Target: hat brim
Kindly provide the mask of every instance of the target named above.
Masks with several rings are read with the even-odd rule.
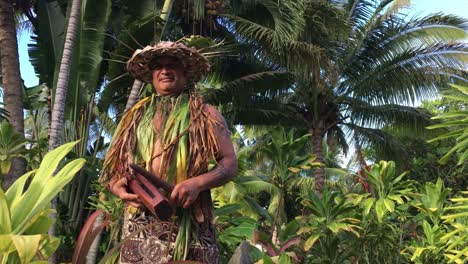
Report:
[[[180,60],[185,67],[186,78],[191,81],[198,82],[202,77],[208,73],[210,66],[207,59],[195,49],[190,48],[183,46],[176,45],[169,47],[148,46],[143,49],[140,49],[135,52],[132,57],[127,63],[127,69],[130,75],[136,79],[148,83],[152,83],[152,71],[150,68],[150,63],[157,57],[174,57]]]

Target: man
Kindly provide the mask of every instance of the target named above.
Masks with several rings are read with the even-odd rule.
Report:
[[[193,87],[210,68],[207,59],[196,50],[187,47],[180,43],[162,42],[157,45],[137,50],[127,64],[128,71],[134,78],[153,84],[156,94],[141,100],[124,115],[115,134],[104,164],[103,174],[101,180],[111,192],[127,203],[124,215],[123,239],[139,229],[145,229],[125,242],[121,250],[121,263],[163,263],[173,260],[194,260],[206,263],[219,263],[219,253],[216,243],[213,224],[214,217],[210,189],[224,184],[237,174],[237,160],[224,119],[215,107],[204,103]],[[168,195],[172,204],[178,208],[175,221],[166,222],[151,214],[142,205],[138,196],[130,192],[127,186],[127,180],[132,178],[131,162],[147,168],[159,177],[175,185],[173,191]],[[210,165],[214,165],[214,169],[208,170]]]

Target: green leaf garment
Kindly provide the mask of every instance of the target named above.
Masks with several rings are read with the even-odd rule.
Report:
[[[182,94],[177,97],[162,97],[153,95],[140,100],[135,106],[125,113],[115,133],[103,166],[103,170],[100,180],[103,185],[107,186],[113,177],[131,179],[132,171],[128,164],[134,163],[150,170],[152,159],[156,156],[161,156],[161,162],[157,174],[163,179],[173,184],[177,184],[190,177],[195,177],[208,171],[208,165],[216,159],[218,152],[218,146],[215,135],[216,128],[225,128],[224,125],[210,117],[200,95],[195,90]],[[162,242],[156,245],[148,245],[149,237],[156,237],[146,231],[142,239],[130,240],[130,244],[134,244],[133,248],[123,246],[121,253],[121,262],[125,263],[122,259],[122,253],[128,262],[136,263],[150,261],[168,261],[167,257],[155,256],[154,250],[146,255],[133,256],[136,250],[142,252],[141,248],[161,248],[166,246],[165,250],[155,250],[160,254],[167,251],[173,260],[183,260],[188,259],[211,263],[217,263],[219,259],[219,253],[215,244],[213,221],[214,220],[213,207],[209,191],[201,192],[196,202],[188,209],[178,208],[177,213],[178,232],[174,242]],[[123,236],[126,234],[125,230],[126,220],[140,223],[153,224],[154,216],[150,216],[147,212],[142,212],[143,216],[138,213],[133,218],[125,216]],[[161,111],[167,118],[161,129],[162,133],[158,133],[154,127],[153,120],[156,111]],[[162,146],[162,151],[156,154],[152,151],[158,136]],[[206,252],[204,246],[208,246],[210,250]],[[160,222],[162,226],[169,224]],[[167,233],[168,229],[161,228]]]

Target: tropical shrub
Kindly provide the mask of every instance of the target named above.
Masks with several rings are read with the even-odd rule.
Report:
[[[416,200],[413,204],[419,211],[422,219],[422,235],[417,239],[412,240],[410,244],[402,251],[403,255],[415,263],[464,263],[468,258],[468,199],[466,191],[453,198],[447,199],[450,192],[449,188],[443,188],[440,178],[436,183],[425,183]]]
[[[3,120],[0,125],[0,186],[1,186],[3,179],[8,173],[11,167],[12,160],[13,158],[22,157],[25,153],[24,144],[25,146],[26,140],[20,134],[16,132],[13,126],[7,121]]]
[[[308,196],[303,197],[302,203],[305,209],[308,214],[302,216],[298,216],[297,219],[301,227],[297,233],[307,236],[304,245],[304,249],[307,253],[312,248],[313,257],[308,258],[308,263],[339,263],[347,257],[343,252],[340,236],[342,233],[349,232],[358,237],[361,227],[359,226],[360,220],[353,217],[356,206],[347,201],[345,197],[337,191],[329,191],[328,188],[324,188],[320,198],[315,192],[310,192]],[[319,245],[314,247],[315,243]]]
[[[359,225],[361,229],[360,236],[347,236],[345,240],[351,240],[348,245],[347,251],[350,259],[365,263],[394,263],[401,262],[400,250],[404,247],[403,241],[405,232],[412,227],[412,218],[410,213],[408,212],[409,208],[408,202],[412,200],[415,192],[414,185],[414,181],[403,179],[408,173],[397,174],[395,162],[391,161],[381,161],[378,163],[374,164],[365,173],[370,192],[355,194],[348,194],[347,197],[355,205],[361,208],[355,212],[361,221]]]
[[[463,86],[452,84],[451,85],[454,89],[448,91],[443,94],[444,97],[464,105],[464,110],[448,112],[432,118],[434,119],[445,120],[440,124],[429,126],[428,129],[445,128],[449,128],[451,131],[429,141],[429,142],[450,138],[455,138],[457,143],[441,158],[439,162],[445,164],[452,154],[458,154],[458,165],[463,164],[468,158],[468,112],[466,109],[466,103],[468,100],[468,86]]]
[[[58,246],[60,242],[58,238],[48,235],[49,228],[54,222],[50,215],[55,212],[51,209],[51,201],[73,178],[76,173],[81,169],[85,162],[85,159],[76,159],[69,162],[65,165],[53,176],[61,160],[70,152],[77,142],[72,142],[64,145],[57,148],[46,155],[41,163],[40,167],[36,170],[31,171],[22,176],[5,192],[0,189],[0,253],[1,263],[29,263],[39,261],[46,262],[49,256],[51,256]],[[27,181],[31,182],[26,186]]]

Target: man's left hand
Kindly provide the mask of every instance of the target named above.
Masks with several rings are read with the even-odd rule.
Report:
[[[184,207],[182,208],[187,208],[197,199],[200,192],[200,190],[196,181],[195,178],[191,178],[184,181],[176,185],[173,190],[171,194],[170,199],[172,203]]]

